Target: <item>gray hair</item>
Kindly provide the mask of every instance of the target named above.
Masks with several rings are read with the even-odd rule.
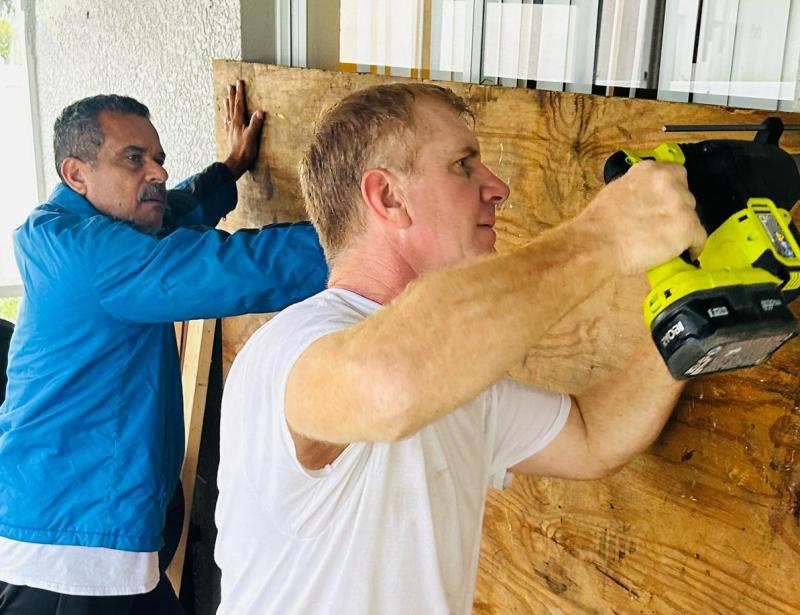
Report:
[[[54,151],[56,171],[62,180],[60,168],[64,158],[74,157],[86,162],[92,163],[96,161],[98,152],[104,140],[98,117],[102,111],[133,114],[150,119],[149,108],[129,96],[111,95],[97,95],[79,100],[64,108],[54,124]]]

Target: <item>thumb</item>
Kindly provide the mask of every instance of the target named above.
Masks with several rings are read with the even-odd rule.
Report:
[[[261,134],[264,122],[264,114],[262,110],[257,112],[253,113],[248,124],[244,129],[244,136],[249,139],[254,138],[258,138]]]
[[[265,120],[265,113],[259,110],[253,113],[250,119],[249,126],[252,127],[260,128],[263,124]]]

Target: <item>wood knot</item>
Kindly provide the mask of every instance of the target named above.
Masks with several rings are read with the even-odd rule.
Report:
[[[790,506],[790,511],[793,517],[799,521],[800,521],[800,487],[795,487],[792,491],[792,496]]]

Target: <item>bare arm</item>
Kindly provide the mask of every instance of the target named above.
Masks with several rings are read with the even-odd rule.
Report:
[[[640,271],[666,260],[690,246],[698,248],[706,237],[693,211],[694,202],[685,186],[685,172],[680,166],[640,164],[620,180],[602,190],[591,204],[574,220],[543,234],[524,248],[510,255],[494,256],[427,275],[413,283],[390,304],[356,326],[330,335],[311,345],[295,363],[287,381],[285,413],[302,461],[312,458],[319,462],[335,457],[344,445],[353,441],[393,441],[412,434],[475,396],[523,359],[533,340],[612,276]]]
[[[573,399],[573,406],[567,424],[555,440],[543,450],[511,468],[516,473],[579,479],[597,478],[609,474],[649,447],[661,431],[678,399],[684,385],[671,377],[652,340],[647,337],[640,345],[632,360],[606,380],[596,384]]]

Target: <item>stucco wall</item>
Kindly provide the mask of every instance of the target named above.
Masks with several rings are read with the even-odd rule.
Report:
[[[215,154],[212,100],[212,58],[240,59],[241,49],[239,0],[138,0],[131,2],[100,0],[32,0],[36,20],[34,41],[46,186],[48,192],[58,179],[52,161],[52,125],[59,111],[74,100],[98,93],[115,93],[133,96],[148,106],[166,153],[171,185],[212,161]]]

